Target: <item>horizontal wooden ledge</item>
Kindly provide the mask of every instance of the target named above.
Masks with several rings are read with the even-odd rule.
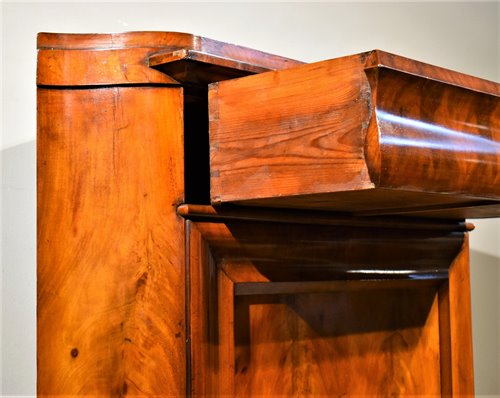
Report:
[[[307,211],[259,208],[228,205],[217,207],[208,205],[182,204],[177,207],[178,215],[187,219],[209,221],[224,221],[229,220],[304,224],[361,227],[374,228],[435,230],[455,232],[473,231],[475,225],[462,221],[445,221],[441,220],[398,217],[358,217],[322,211],[307,210]]]
[[[387,290],[388,289],[394,290],[430,287],[436,287],[448,278],[448,272],[443,272],[440,270],[426,272],[420,271],[409,272],[408,276],[414,276],[403,279],[401,275],[396,275],[394,279],[378,279],[344,280],[320,281],[278,282],[244,282],[235,284],[235,296],[258,295],[274,295],[324,293],[339,291]],[[382,277],[387,278],[387,273]]]

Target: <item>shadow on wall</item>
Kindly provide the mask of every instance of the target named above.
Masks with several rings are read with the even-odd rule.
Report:
[[[477,251],[471,250],[470,254],[471,272],[471,283],[474,363],[475,385],[476,394],[483,395],[500,396],[500,291],[499,287],[500,281],[500,258]]]
[[[36,389],[36,141],[29,142],[2,150],[0,154],[2,175],[1,180],[2,264],[2,341],[2,395],[24,395],[34,396]]]

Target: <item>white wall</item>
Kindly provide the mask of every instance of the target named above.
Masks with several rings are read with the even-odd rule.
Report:
[[[492,80],[499,80],[500,52],[498,46],[500,12],[498,3],[293,3],[53,3],[26,3],[11,2],[2,4],[2,44],[3,48],[1,173],[2,247],[2,317],[1,322],[3,393],[7,395],[33,395],[35,391],[36,363],[36,313],[35,130],[35,87],[36,33],[40,31],[67,32],[116,32],[134,30],[166,30],[190,32],[306,61],[313,61],[378,48]],[[482,221],[472,236],[473,319],[476,379],[476,389],[479,394],[500,394],[500,288],[500,224],[496,221]]]

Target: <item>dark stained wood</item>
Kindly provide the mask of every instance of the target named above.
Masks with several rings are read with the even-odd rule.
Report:
[[[284,224],[280,225],[262,222],[232,222],[227,220],[223,223],[189,222],[190,274],[196,288],[190,295],[190,315],[193,344],[196,338],[201,343],[191,350],[193,380],[205,379],[205,385],[196,384],[207,396],[336,396],[439,395],[444,384],[452,379],[442,380],[449,358],[440,341],[452,331],[457,334],[464,325],[454,319],[449,320],[448,334],[443,331],[440,318],[447,319],[441,303],[443,284],[448,285],[447,269],[463,248],[463,233],[453,233],[447,237],[428,231],[417,238],[411,230],[395,235],[384,229],[369,229],[374,247],[383,247],[391,253],[386,258],[382,252],[367,249],[363,229]],[[424,263],[439,265],[441,260],[427,258],[424,250],[425,244],[436,253],[446,254],[442,259],[443,272],[433,278],[397,280],[397,273],[367,274],[360,280],[339,280],[339,274],[325,271],[349,263],[353,271],[374,264],[382,257],[387,270],[394,269],[388,257],[397,258],[400,248],[405,268],[419,268]],[[309,271],[319,264],[323,270],[321,274]],[[296,277],[298,266],[302,270],[300,279]],[[349,250],[340,249],[348,244]]]
[[[443,231],[428,231],[389,229],[377,229],[315,225],[237,222],[238,221],[222,223],[198,223],[197,226],[210,246],[212,254],[216,260],[222,257],[235,257],[239,264],[249,261],[271,280],[280,281],[313,281],[335,279],[363,279],[412,278],[437,274],[447,271],[449,265],[461,246],[463,233]]]
[[[322,211],[310,211],[304,212],[293,210],[234,206],[228,205],[215,207],[205,205],[183,204],[176,209],[179,215],[187,219],[209,221],[226,221],[230,220],[249,221],[260,221],[284,223],[319,225],[326,225],[381,228],[398,229],[409,229],[418,230],[422,229],[454,231],[461,232],[474,230],[474,224],[458,221],[454,221],[430,219],[421,219],[398,217],[358,217],[346,216],[341,214]]]
[[[178,88],[115,88],[76,90],[38,89],[38,322],[37,327],[38,395],[95,395],[120,396],[125,394],[179,396],[185,393],[184,238],[184,223],[175,213],[176,206],[183,200],[182,127],[182,94]]]
[[[489,95],[451,85],[444,85],[430,79],[424,80],[415,76],[380,68],[378,74],[378,83],[376,105],[376,112],[380,137],[380,154],[381,168],[378,174],[380,187],[447,193],[482,198],[500,199],[500,84],[495,95]]]
[[[250,74],[260,73],[269,71],[269,68],[220,56],[198,51],[183,49],[165,53],[159,53],[149,57],[149,65],[153,68],[157,69],[170,76],[182,83],[186,83],[207,84],[219,81],[246,76]]]
[[[431,80],[483,93],[497,96],[500,95],[500,89],[498,83],[437,66],[418,61],[413,59],[379,50],[375,50],[364,53],[365,57],[363,61],[365,69],[376,68],[381,68],[393,70],[417,76],[424,77]]]
[[[365,215],[404,214],[410,216],[422,216],[451,218],[496,216],[500,197],[500,98],[500,85],[379,51],[356,55],[210,85],[211,200],[215,204],[230,202],[255,206],[322,209]]]

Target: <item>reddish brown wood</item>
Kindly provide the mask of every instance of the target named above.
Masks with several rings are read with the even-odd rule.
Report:
[[[187,34],[167,32],[137,32],[114,35],[38,35],[38,393],[42,396],[191,396],[195,397],[308,396],[468,395],[473,393],[467,232],[473,229],[462,217],[499,215],[498,166],[499,154],[498,85],[378,51],[300,67],[300,62]],[[270,207],[209,206],[208,115],[212,124],[212,187],[219,200]],[[294,66],[290,71],[273,72],[214,85],[209,111],[207,83]]]
[[[198,83],[200,76],[205,76],[204,84],[230,77],[240,76],[299,65],[300,62],[240,46],[224,43],[190,34],[171,32],[130,32],[120,34],[98,35],[39,33],[38,38],[38,58],[37,85],[56,85],[67,86],[125,84],[179,84],[177,79],[183,83]],[[190,69],[188,73],[182,73],[186,68]],[[153,67],[166,73],[161,73]]]
[[[470,281],[468,236],[466,236],[462,249],[450,267],[448,283],[443,284],[439,292],[440,330],[443,352],[441,365],[442,373],[446,381],[442,387],[443,396],[474,396],[473,362],[472,341],[471,312]]]
[[[335,69],[339,62],[333,60],[334,66],[326,62],[290,69],[284,82],[281,74],[277,72],[231,81],[229,85],[218,83],[212,86],[209,99],[210,111],[211,171],[211,195],[213,203],[291,196],[324,192],[332,189],[332,181],[347,190],[362,190],[373,188],[363,156],[363,143],[367,125],[362,126],[362,121],[370,117],[369,81],[361,70],[353,71],[352,65],[341,65]],[[327,101],[334,91],[338,102]],[[355,64],[356,60],[352,59],[350,64]]]
[[[182,95],[178,88],[116,88],[81,90],[38,89],[38,325],[38,394],[42,396],[75,395],[152,395],[181,396],[185,390],[184,240],[184,222],[176,216],[175,208],[183,199],[182,126]]]
[[[169,76],[148,67],[146,61],[148,54],[156,50],[155,48],[132,48],[116,50],[65,50],[41,49],[38,53],[38,63],[37,84],[45,86],[79,86],[125,84],[161,84],[178,85],[177,81]],[[96,65],[103,65],[97,69]]]
[[[211,167],[211,197],[214,204],[233,202],[247,205],[334,210],[362,215],[400,214],[450,218],[495,216],[500,198],[500,117],[500,85],[378,51],[375,51],[227,82],[213,84],[210,91]]]
[[[207,91],[196,79],[197,69],[182,82],[190,86],[184,91],[176,79],[150,67],[149,60],[153,54],[182,50],[206,54],[199,64],[213,59],[228,73],[241,67],[245,74],[295,64],[291,60],[186,34],[154,32],[138,32],[116,35],[86,35],[40,34],[38,38],[38,351],[38,394],[44,396],[76,395],[111,396],[183,396],[186,392],[191,357],[186,360],[186,292],[190,287],[190,281],[186,286],[184,220],[176,215],[176,207],[188,197],[195,197],[184,182],[184,156],[192,154],[183,147],[190,144],[200,125],[190,121],[202,119],[208,113],[198,93]],[[187,176],[197,181],[198,177],[190,171]]]
[[[196,294],[191,290],[191,329],[204,331],[204,337],[196,336],[204,343],[192,350],[194,380],[205,380],[204,394],[215,396],[251,396],[414,395],[438,395],[453,379],[445,370],[452,366],[446,351],[446,337],[459,333],[456,343],[466,342],[462,320],[449,319],[441,303],[444,284],[448,285],[447,274],[430,279],[396,280],[396,273],[374,280],[339,281],[337,273],[325,272],[330,268],[342,268],[342,264],[349,263],[353,270],[367,268],[379,260],[395,271],[382,253],[365,248],[363,228],[352,228],[354,236],[349,234],[349,228],[310,226],[285,223],[280,225],[263,222],[233,222],[226,220],[225,224],[205,222],[190,223],[190,274],[197,287]],[[399,248],[406,254],[403,268],[419,268],[421,261],[438,264],[436,260],[425,260],[424,244],[442,254],[445,269],[459,260],[453,260],[463,246],[463,235],[453,233],[446,238],[429,231],[417,238],[412,231],[398,232],[399,239],[388,230],[367,228],[371,235],[385,244],[374,243],[374,247],[391,247],[391,254],[397,255]],[[466,365],[461,365],[461,372],[471,378]],[[323,271],[320,276],[312,270],[320,264]],[[448,330],[443,330],[442,319],[448,319]],[[367,257],[363,261],[356,253],[365,253]],[[200,301],[199,293],[207,294]],[[299,266],[301,278],[296,277]],[[321,248],[312,242],[321,242]],[[444,244],[439,250],[435,244]],[[217,299],[210,297],[216,291]],[[349,250],[340,249],[346,244]],[[448,282],[455,286],[455,279]],[[464,287],[456,285],[457,291]]]

